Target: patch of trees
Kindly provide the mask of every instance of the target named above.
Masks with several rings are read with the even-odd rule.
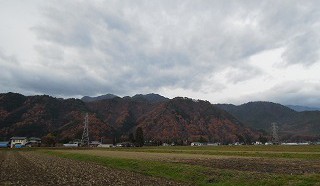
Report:
[[[56,144],[56,137],[51,133],[48,134],[40,139],[42,140],[42,144],[47,147],[54,147]]]
[[[144,146],[144,135],[143,131],[141,127],[138,127],[136,130],[135,135],[132,133],[128,134],[130,135],[125,135],[118,132],[114,132],[113,143],[115,146],[118,143],[130,143],[135,146],[140,147]]]
[[[144,136],[143,131],[141,127],[138,127],[136,130],[136,135],[135,139],[136,143],[136,146],[141,147],[144,145]]]

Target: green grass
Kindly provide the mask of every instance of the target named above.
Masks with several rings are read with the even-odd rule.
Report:
[[[176,147],[154,147],[132,148],[118,148],[102,149],[100,150],[123,151],[148,152],[153,153],[174,153],[195,154],[213,155],[226,156],[252,157],[277,158],[287,158],[310,159],[320,159],[320,146],[228,146],[206,147],[174,146]]]
[[[293,175],[271,174],[254,172],[230,170],[215,169],[214,167],[206,167],[198,165],[192,165],[180,163],[165,162],[145,160],[137,160],[118,158],[103,157],[84,154],[77,154],[75,150],[73,153],[50,150],[41,150],[40,152],[60,157],[89,162],[93,162],[110,168],[131,171],[154,177],[160,177],[172,180],[183,182],[194,185],[307,185],[320,185],[320,174]]]
[[[191,150],[198,151],[209,150],[230,151],[261,151],[282,152],[319,152],[320,154],[320,145],[306,145],[296,146],[276,145],[248,145],[232,146],[228,146],[222,145],[224,146],[201,146],[197,147],[185,146],[156,146],[144,147],[140,148],[140,149],[150,149],[162,151],[163,150]],[[126,148],[128,150],[130,149],[132,150],[139,149],[139,148]],[[125,148],[114,148],[120,150]]]
[[[252,146],[254,145],[247,146],[209,146],[197,147],[185,146],[153,147],[131,148],[119,148],[97,149],[104,151],[106,150],[111,151],[147,152],[154,153],[165,153],[188,154],[201,154],[206,155],[225,156],[248,157],[276,158],[281,158],[290,159],[297,158],[295,159],[315,160],[320,159],[320,145],[296,146],[284,146],[278,145],[262,146]],[[37,149],[38,148],[24,148],[19,150]],[[59,149],[57,148],[47,148],[50,149]],[[58,148],[61,149],[66,149],[64,148]]]

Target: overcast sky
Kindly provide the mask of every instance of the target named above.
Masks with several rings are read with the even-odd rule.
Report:
[[[61,0],[57,1],[31,0],[0,0],[0,92],[18,92],[26,95],[43,94],[66,98],[71,97],[94,96],[111,93],[121,96],[150,93],[157,93],[170,98],[180,96],[208,100],[213,103],[228,103],[239,104],[251,101],[270,101],[284,104],[320,106],[320,1],[267,0],[263,1],[193,0],[153,0],[137,1],[126,0],[91,1]]]

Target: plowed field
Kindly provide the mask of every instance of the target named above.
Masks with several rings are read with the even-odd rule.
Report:
[[[151,177],[128,171],[122,170],[117,170],[91,163],[73,160],[26,151],[18,151],[0,150],[0,185],[180,185],[182,184],[164,179]]]
[[[239,147],[235,146],[200,147],[153,147],[129,148],[30,148],[11,150],[0,150],[0,185],[246,185],[251,186],[272,185],[276,186],[281,185],[320,185],[320,146],[312,146],[243,146]]]

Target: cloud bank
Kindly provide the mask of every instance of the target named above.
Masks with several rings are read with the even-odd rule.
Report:
[[[305,104],[320,104],[317,85],[320,80],[318,76],[302,77],[307,74],[311,74],[319,65],[320,26],[319,21],[320,13],[318,0],[301,3],[297,1],[192,1],[185,0],[168,1],[70,1],[32,1],[31,5],[21,7],[34,13],[14,11],[17,2],[3,3],[2,9],[13,9],[2,14],[17,17],[13,23],[7,21],[2,24],[3,28],[24,21],[24,17],[30,21],[24,27],[27,31],[21,31],[22,37],[30,37],[24,42],[15,39],[18,32],[0,31],[0,39],[9,38],[5,45],[0,43],[0,74],[1,91],[18,91],[24,93],[41,93],[65,97],[111,93],[122,95],[131,95],[137,93],[157,92],[169,96],[176,96],[187,94],[202,99],[207,99],[213,102],[232,101],[236,103],[246,101],[246,97],[251,96],[267,100],[284,103],[291,102]],[[297,78],[293,75],[299,76],[294,70],[290,71],[293,67],[299,68],[301,77]],[[291,97],[290,87],[298,88]],[[262,59],[254,56],[264,55],[267,51],[268,55]],[[307,96],[311,101],[303,102]],[[271,51],[281,51],[279,54]],[[272,56],[278,56],[275,60]],[[272,90],[277,90],[275,94]]]

